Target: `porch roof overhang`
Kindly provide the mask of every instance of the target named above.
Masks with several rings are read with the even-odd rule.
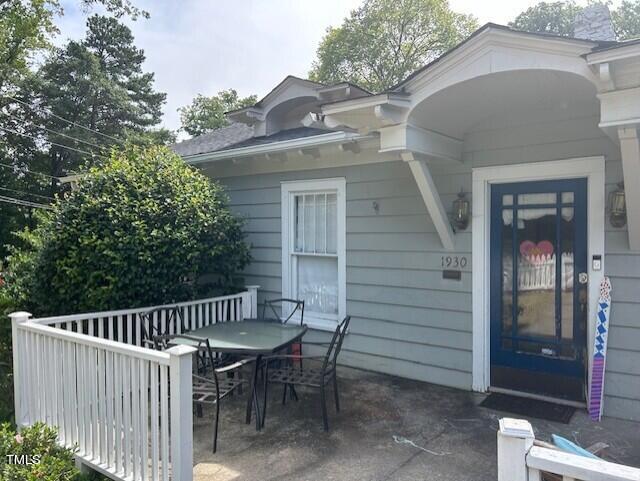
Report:
[[[484,115],[488,115],[486,102],[476,104],[478,111],[469,116],[469,106],[461,105],[451,108],[456,95],[451,88],[465,83],[478,90],[476,97],[482,97],[482,83],[475,80],[512,72],[532,72],[537,76],[531,84],[540,88],[535,82],[546,72],[556,72],[549,76],[567,74],[584,78],[591,84],[592,98],[597,90],[592,86],[600,81],[581,57],[600,44],[590,41],[518,32],[502,26],[489,24],[476,32],[466,41],[411,76],[388,92],[361,98],[321,105],[327,126],[342,125],[363,132],[377,131],[380,136],[380,152],[397,154],[409,164],[427,209],[437,230],[444,248],[450,250],[455,248],[455,236],[429,167],[435,163],[462,163],[463,139],[466,129]],[[444,122],[443,113],[452,119]],[[439,95],[438,103],[429,103]],[[559,85],[557,78],[552,85]]]

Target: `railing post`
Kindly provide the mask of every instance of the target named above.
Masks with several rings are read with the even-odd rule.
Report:
[[[174,481],[193,481],[193,432],[192,391],[192,354],[198,350],[190,346],[178,345],[164,351],[170,355],[169,375],[170,387],[170,424],[171,428],[170,441],[172,471]]]
[[[499,420],[499,430],[497,434],[497,451],[498,473],[498,481],[527,481],[528,477],[527,473],[526,456],[533,444],[535,438],[531,424],[526,420],[507,418],[503,418]]]
[[[12,348],[13,370],[14,398],[14,405],[15,421],[18,428],[28,425],[28,418],[29,414],[23,404],[22,393],[22,386],[23,380],[21,374],[21,369],[22,363],[20,359],[26,354],[20,350],[18,339],[18,326],[28,321],[32,317],[31,313],[21,311],[9,314],[12,326]]]
[[[250,286],[246,286],[246,289],[249,293],[250,300],[251,312],[247,315],[246,311],[242,312],[245,318],[258,318],[257,307],[257,292],[260,286],[256,285],[252,285]]]

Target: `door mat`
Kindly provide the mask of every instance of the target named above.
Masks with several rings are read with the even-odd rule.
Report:
[[[498,393],[492,393],[480,403],[480,407],[506,412],[523,416],[536,418],[565,424],[569,423],[576,409],[573,407],[550,402]]]

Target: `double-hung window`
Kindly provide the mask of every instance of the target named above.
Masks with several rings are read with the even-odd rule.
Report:
[[[282,182],[282,261],[283,267],[282,286],[283,296],[305,301],[304,321],[311,327],[321,329],[334,329],[337,322],[345,316],[346,306],[345,229],[346,220],[345,205],[345,178],[287,182]]]

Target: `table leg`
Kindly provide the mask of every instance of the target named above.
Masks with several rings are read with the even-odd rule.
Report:
[[[256,416],[256,426],[257,430],[260,430],[261,422],[260,416],[261,416],[258,400],[257,393],[257,384],[258,370],[261,363],[262,355],[257,355],[255,362],[254,369],[251,381],[251,392],[247,402],[246,415],[246,424],[250,424],[253,405],[255,404]]]

